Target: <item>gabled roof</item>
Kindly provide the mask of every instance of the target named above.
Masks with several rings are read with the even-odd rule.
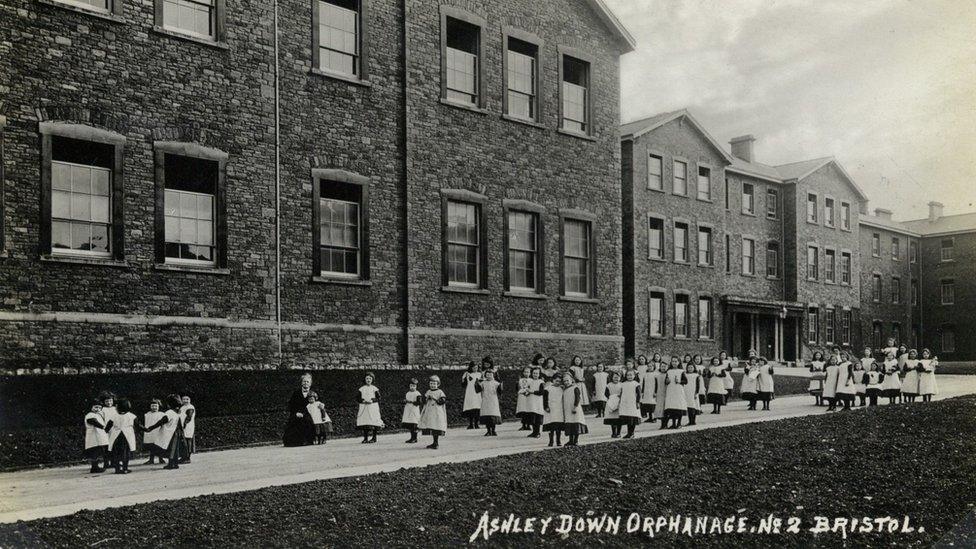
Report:
[[[784,181],[801,180],[805,178],[824,167],[832,164],[844,177],[862,200],[868,200],[867,196],[854,180],[833,156],[815,159],[776,166],[776,169],[780,174]]]
[[[939,217],[935,221],[931,221],[927,218],[902,222],[905,227],[924,236],[929,235],[960,232],[969,232],[976,231],[976,211],[971,213],[961,214]]]
[[[636,50],[636,40],[624,26],[616,16],[602,0],[587,0],[587,2],[604,24],[618,40],[624,46],[623,53],[627,53]]]
[[[732,164],[729,169],[736,172],[778,183],[782,183],[783,178],[775,167],[756,162],[750,162],[737,157],[733,157]]]
[[[919,236],[919,233],[907,226],[906,223],[863,213],[858,216],[858,223],[879,228],[912,236]]]
[[[685,108],[655,115],[621,125],[620,129],[621,139],[636,139],[672,121],[682,118],[687,119],[695,129],[701,133],[709,144],[725,158],[727,162],[732,163],[734,159],[722,146]]]

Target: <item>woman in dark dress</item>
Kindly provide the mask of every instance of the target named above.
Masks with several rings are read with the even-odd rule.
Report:
[[[301,379],[301,386],[292,393],[288,405],[288,417],[284,432],[283,443],[287,447],[310,445],[314,443],[314,426],[307,412],[307,398],[311,390],[312,376],[306,372]]]

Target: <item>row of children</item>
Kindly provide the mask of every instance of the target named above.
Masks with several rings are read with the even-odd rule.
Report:
[[[129,463],[137,447],[136,433],[143,433],[143,449],[150,455],[147,464],[153,464],[158,456],[160,462],[167,460],[166,469],[177,469],[180,463],[190,463],[192,454],[195,450],[195,409],[188,395],[171,394],[163,401],[153,399],[141,422],[131,410],[131,402],[126,398],[117,399],[113,393],[104,390],[93,402],[84,420],[85,432],[85,445],[84,456],[91,464],[90,473],[99,473],[111,468],[118,474],[130,473]]]
[[[834,349],[827,358],[822,351],[815,352],[808,366],[812,374],[808,392],[815,397],[816,405],[820,406],[826,403],[830,412],[836,410],[839,404],[846,411],[858,400],[860,406],[877,405],[878,397],[887,397],[892,405],[897,401],[912,402],[920,395],[924,402],[929,402],[938,391],[935,374],[939,359],[924,348],[920,356],[916,349],[908,349],[904,344],[896,348],[892,339],[887,346],[877,356],[870,347],[865,347],[861,359],[856,359],[849,353]]]

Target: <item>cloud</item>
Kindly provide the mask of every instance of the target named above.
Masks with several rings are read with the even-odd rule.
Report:
[[[757,159],[772,165],[834,154],[866,190],[874,206],[891,208],[899,218],[924,217],[927,200],[941,199],[949,214],[976,210],[976,35],[976,3],[951,0],[860,0],[856,2],[833,0],[606,0],[638,40],[638,50],[621,58],[622,117],[624,121],[687,106],[722,142],[747,132],[757,135]]]

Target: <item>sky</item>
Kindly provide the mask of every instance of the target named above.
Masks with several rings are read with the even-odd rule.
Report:
[[[946,215],[976,211],[976,0],[604,0],[638,41],[637,50],[621,57],[621,120],[627,122],[661,112],[687,108],[722,144],[744,133],[756,136],[755,160],[774,165],[833,155],[870,197],[870,208],[888,208],[898,220],[927,217],[929,200],[944,202]]]

